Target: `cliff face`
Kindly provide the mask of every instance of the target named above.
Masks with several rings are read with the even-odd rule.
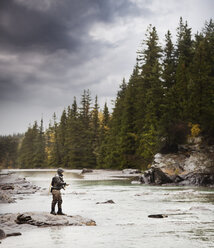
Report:
[[[181,185],[214,185],[214,146],[209,146],[202,143],[200,137],[194,140],[190,140],[188,144],[184,145],[180,145],[177,153],[173,154],[161,154],[159,153],[155,155],[154,160],[150,169],[145,172],[139,180],[143,183],[156,184],[175,183]]]

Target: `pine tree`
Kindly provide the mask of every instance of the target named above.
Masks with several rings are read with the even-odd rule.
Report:
[[[120,147],[122,161],[121,159],[121,166],[125,168],[130,167],[136,167],[137,162],[136,151],[137,140],[136,123],[136,106],[135,102],[137,94],[137,86],[139,75],[138,64],[136,64],[127,86],[124,98],[124,107],[122,112],[121,115],[122,120],[121,120]]]
[[[75,97],[71,108],[68,109],[67,131],[68,132],[67,137],[68,157],[68,164],[69,168],[81,168],[82,166],[82,155],[83,157],[82,148],[82,134],[81,123],[79,117],[78,108],[76,100],[76,98]]]
[[[51,140],[51,144],[49,157],[49,166],[54,167],[59,167],[59,166],[61,163],[60,151],[59,136],[59,130],[58,125],[56,120],[56,118],[57,120],[55,112],[53,115],[53,126],[50,126]]]
[[[81,102],[80,113],[80,125],[81,129],[80,138],[80,144],[82,156],[81,161],[81,166],[90,168],[96,165],[96,160],[95,156],[93,152],[93,144],[92,140],[93,134],[91,126],[91,110],[90,112],[91,106],[90,107],[91,103],[90,91],[88,90],[83,93]]]
[[[180,23],[180,24],[177,43],[177,56],[178,54],[177,60],[176,81],[176,92],[177,106],[180,119],[184,122],[188,122],[189,104],[189,95],[190,73],[190,65],[192,61],[193,55],[193,42],[191,36],[191,28],[189,28],[187,23],[184,25],[181,18]]]
[[[60,166],[65,167],[67,167],[68,159],[68,148],[66,144],[67,130],[67,115],[66,110],[63,110],[60,121],[58,128],[58,142],[59,148],[60,162]]]
[[[45,167],[46,165],[46,160],[45,143],[45,139],[43,123],[43,119],[41,119],[41,123],[37,130],[35,126],[35,134],[36,135],[35,140],[35,154],[34,161],[35,167],[40,168]]]
[[[106,159],[108,155],[107,153],[108,149],[108,136],[109,126],[110,116],[109,111],[107,105],[107,104],[105,101],[103,112],[101,115],[100,121],[101,123],[99,137],[99,144],[97,157],[97,167],[100,168],[105,168],[106,163]]]
[[[118,91],[114,109],[109,125],[110,131],[109,131],[107,139],[108,139],[106,147],[106,155],[105,159],[107,168],[120,168],[121,166],[122,157],[121,146],[121,137],[122,119],[122,115],[124,107],[124,102],[127,86],[127,85],[124,78],[120,86],[120,90]]]
[[[145,160],[145,164],[149,162],[152,158],[153,153],[158,150],[159,146],[159,139],[157,138],[159,134],[159,126],[161,115],[161,106],[163,95],[163,88],[161,78],[161,72],[160,59],[162,55],[162,50],[158,43],[158,36],[155,28],[150,25],[147,31],[146,38],[144,42],[145,48],[140,54],[139,60],[141,65],[140,69],[142,70],[141,74],[142,80],[140,93],[141,93],[142,104],[141,106],[143,114],[143,120],[141,126],[138,130],[139,144],[148,144],[145,146],[139,145],[137,153]],[[155,130],[152,133],[151,130]]]
[[[176,81],[176,66],[175,51],[174,46],[171,39],[171,35],[170,31],[168,31],[165,37],[165,46],[163,52],[163,71],[162,75],[163,83],[163,99],[161,107],[162,107],[162,113],[160,123],[160,130],[161,136],[162,136],[165,143],[164,148],[165,150],[169,151],[174,149],[176,150],[175,140],[173,136],[172,131],[178,120],[178,111],[177,105],[175,100],[176,98],[176,87],[175,89]]]
[[[99,113],[98,99],[96,95],[95,100],[95,102],[94,107],[92,111],[92,118],[91,122],[92,132],[92,143],[93,153],[95,158],[94,165],[95,167],[97,164],[97,160],[99,147],[100,143],[99,145],[100,126],[98,113]]]

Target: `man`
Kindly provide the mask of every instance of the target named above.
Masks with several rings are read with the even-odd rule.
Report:
[[[63,174],[64,170],[61,168],[60,167],[57,171],[57,175],[52,178],[52,183],[51,181],[52,188],[51,186],[51,191],[53,198],[51,208],[51,214],[56,215],[55,211],[55,207],[57,203],[58,205],[58,210],[57,214],[60,215],[64,215],[64,213],[62,211],[62,199],[60,190],[65,188],[64,187],[68,184],[66,184],[63,179]]]

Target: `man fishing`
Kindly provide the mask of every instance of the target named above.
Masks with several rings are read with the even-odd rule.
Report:
[[[65,215],[62,211],[62,199],[60,190],[65,188],[68,184],[65,183],[63,179],[63,174],[64,170],[62,168],[58,168],[60,169],[57,169],[57,175],[52,178],[51,186],[51,191],[53,198],[51,208],[51,214],[56,215],[55,208],[56,204],[58,204],[58,210],[57,214],[60,215]]]

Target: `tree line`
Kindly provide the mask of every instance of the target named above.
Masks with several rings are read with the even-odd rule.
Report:
[[[171,152],[177,152],[179,144],[185,143],[189,135],[196,136],[200,133],[208,143],[214,144],[214,22],[211,20],[205,23],[204,29],[193,36],[187,22],[180,18],[175,42],[173,42],[170,30],[165,34],[165,43],[161,47],[156,28],[150,25],[146,32],[145,39],[142,43],[142,47],[137,53],[136,64],[127,83],[124,78],[116,97],[113,112],[110,114],[106,103],[102,112],[100,110],[97,97],[92,101],[89,91],[84,91],[81,100],[80,106],[78,106],[75,97],[72,105],[63,111],[59,122],[56,121],[56,114],[46,131],[43,127],[43,119],[39,125],[36,121],[33,126],[29,127],[23,138],[19,142],[16,152],[16,165],[25,168],[40,168],[61,166],[67,168],[109,168],[113,169],[132,168],[146,168],[151,161],[155,153],[160,152],[166,153]]]

